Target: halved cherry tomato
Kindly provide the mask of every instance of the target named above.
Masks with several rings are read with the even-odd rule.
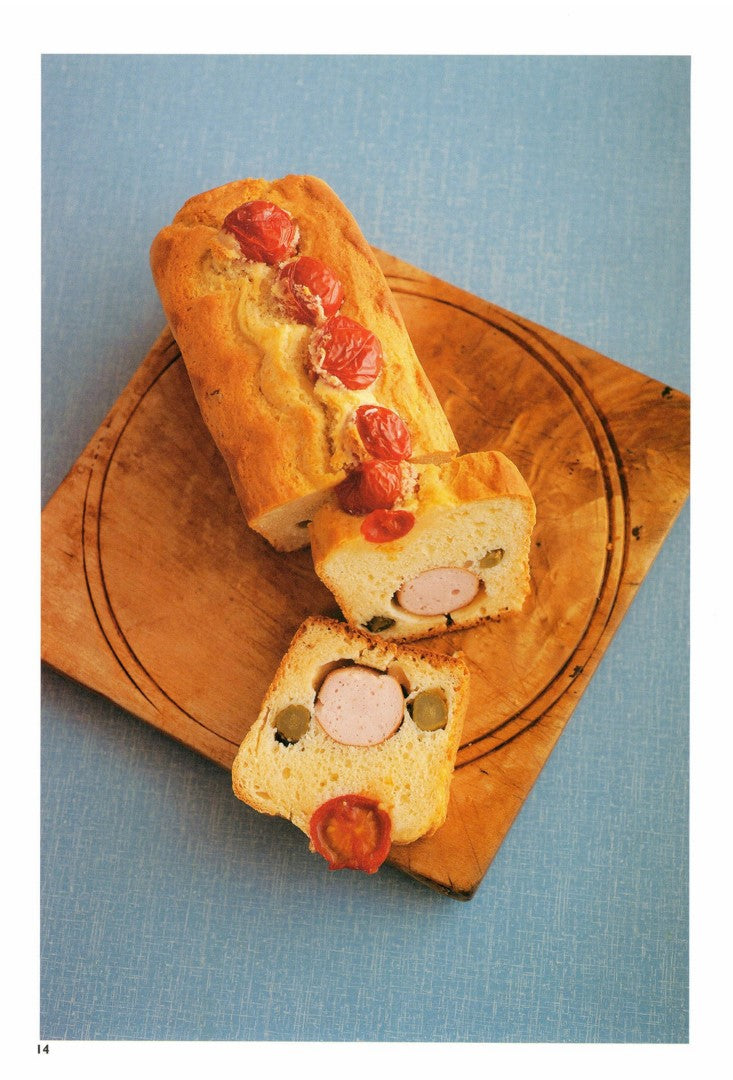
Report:
[[[391,840],[391,820],[389,814],[378,806],[377,801],[366,796],[355,794],[347,794],[329,800],[315,810],[309,824],[309,834],[316,851],[328,861],[330,871],[346,868],[361,870],[367,873],[374,873],[385,860],[389,852]]]
[[[325,372],[339,379],[347,389],[362,389],[372,384],[380,373],[384,361],[381,344],[375,335],[357,322],[345,316],[333,316],[314,335],[311,347],[316,373]]]
[[[262,200],[255,200],[243,204],[228,214],[223,223],[224,230],[232,234],[237,240],[243,255],[250,260],[274,265],[292,256],[295,252],[298,236],[298,229],[288,213],[273,203]]]
[[[335,489],[340,506],[347,514],[362,515],[374,510],[391,508],[402,492],[402,471],[399,462],[370,460],[361,464],[348,475]]]
[[[361,532],[365,539],[374,543],[383,543],[398,539],[409,533],[415,523],[415,517],[413,513],[402,510],[378,509],[367,515],[361,525]]]
[[[318,259],[308,256],[301,256],[279,267],[278,281],[284,306],[290,316],[300,322],[316,325],[335,315],[343,303],[344,291],[342,284],[329,267]]]
[[[411,456],[412,450],[410,433],[401,417],[393,411],[385,407],[371,404],[359,406],[356,412],[356,427],[366,450],[374,457],[385,460],[404,460]]]

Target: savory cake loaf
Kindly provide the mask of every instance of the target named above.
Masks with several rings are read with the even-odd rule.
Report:
[[[445,820],[452,774],[469,697],[469,672],[463,659],[378,641],[334,620],[311,616],[299,628],[268,689],[260,713],[242,743],[232,768],[234,794],[260,812],[286,817],[310,837],[312,848],[326,857],[332,869],[347,867],[373,872],[386,857],[391,843],[404,844],[435,831]]]
[[[233,182],[189,199],[151,246],[151,268],[167,320],[179,346],[205,422],[225,460],[248,523],[280,551],[295,550],[308,544],[307,524],[332,489],[386,437],[389,451],[418,462],[442,462],[458,451],[453,433],[414,351],[401,316],[374,255],[348,210],[324,182],[314,177],[292,175],[273,182],[257,179]]]
[[[388,508],[372,509],[374,484],[368,477],[358,484],[358,470],[337,490],[334,497],[317,512],[310,527],[311,547],[316,572],[335,597],[347,621],[385,639],[402,640],[433,635],[521,609],[529,590],[529,544],[535,521],[535,505],[527,485],[515,465],[500,452],[486,451],[458,457],[441,466],[400,464],[400,469],[411,471],[411,478]]]

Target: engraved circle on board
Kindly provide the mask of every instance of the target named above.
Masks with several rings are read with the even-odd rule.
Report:
[[[282,557],[242,523],[241,512],[221,459],[203,425],[175,347],[121,425],[107,459],[98,462],[99,476],[89,492],[85,550],[99,571],[86,577],[98,617],[115,628],[106,636],[121,665],[135,683],[236,748],[242,736],[242,716],[254,715],[295,629],[309,613],[333,614],[333,599],[314,575],[307,550]],[[532,555],[534,588],[521,616],[431,639],[430,646],[447,652],[460,648],[467,656],[473,675],[472,700],[482,701],[482,712],[468,716],[458,766],[494,751],[536,724],[550,704],[568,690],[572,674],[593,650],[613,607],[625,560],[624,492],[611,437],[571,364],[540,335],[503,312],[482,303],[478,311],[457,302],[446,285],[446,297],[425,292],[424,283],[391,278],[418,354],[444,405],[463,452],[492,447],[506,451],[525,475],[539,507]],[[598,536],[598,544],[578,560],[567,541],[573,529]],[[572,615],[554,610],[553,595],[574,595]],[[181,665],[190,672],[185,697],[173,686]],[[145,507],[135,522],[136,542],[130,543],[130,512]],[[135,502],[141,482],[156,498]],[[247,643],[233,654],[231,641]],[[507,681],[505,672],[517,670],[518,678]],[[156,582],[152,595],[145,582]]]
[[[138,412],[165,373],[173,366],[179,366],[180,351],[167,333],[156,344],[135,378],[138,382],[142,371],[146,380],[139,388],[139,395],[125,413],[115,410],[109,416],[95,453],[87,482],[82,510],[81,532],[83,569],[88,596],[100,631],[125,676],[143,698],[161,715],[172,705],[177,713],[207,733],[207,749],[215,749],[228,742],[218,731],[185,711],[157,684],[130,645],[109,595],[102,557],[102,508],[108,477],[114,461],[120,464],[124,472],[129,471],[129,464],[117,453],[120,442],[134,421]],[[127,528],[120,537],[120,550],[130,556],[131,580],[144,596],[145,585],[136,555],[140,550],[138,538]],[[106,521],[114,520],[114,513],[107,512]],[[105,502],[109,511],[110,499]]]
[[[519,467],[537,500],[537,519],[531,555],[532,591],[520,616],[490,626],[491,650],[488,655],[476,630],[449,634],[440,641],[444,652],[458,647],[468,656],[472,677],[472,699],[482,701],[482,711],[468,714],[456,768],[463,767],[506,745],[537,724],[569,689],[596,648],[614,609],[627,558],[629,528],[625,479],[614,437],[576,367],[552,342],[546,333],[503,311],[444,285],[403,276],[388,275],[417,351],[428,372],[455,431],[462,452],[484,449],[502,449]],[[457,364],[440,363],[446,349],[445,340],[431,330],[430,310],[441,304],[448,306],[460,358]],[[504,682],[505,671],[549,671],[550,677],[531,694],[528,679]],[[569,626],[565,606],[570,595],[577,610],[585,587],[585,611],[575,610],[575,621]],[[530,622],[544,622],[547,632],[527,633]],[[558,389],[571,409],[557,408],[555,394]],[[577,621],[582,623],[582,632],[574,637]],[[517,364],[516,346],[524,354]],[[542,371],[549,381],[536,378]]]

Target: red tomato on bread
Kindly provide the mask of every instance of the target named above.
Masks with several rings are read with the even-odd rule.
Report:
[[[347,513],[354,515],[368,514],[371,510],[391,508],[402,493],[402,470],[399,462],[389,461],[369,460],[361,464],[355,469],[337,486],[336,493],[341,508]]]
[[[355,418],[357,430],[367,452],[375,458],[386,460],[406,460],[411,456],[412,450],[410,433],[401,417],[394,411],[382,406],[367,403],[356,410]]]
[[[236,208],[227,215],[223,223],[223,229],[235,237],[244,256],[253,261],[274,265],[288,259],[295,253],[298,237],[298,229],[288,213],[273,203],[262,200],[253,200]]]
[[[316,325],[335,315],[343,303],[344,291],[342,284],[330,268],[318,259],[308,256],[301,256],[279,267],[277,280],[283,305],[287,314],[298,322]]]
[[[328,320],[314,335],[311,345],[311,359],[316,375],[324,373],[335,377],[348,389],[356,390],[368,387],[375,381],[383,366],[383,355],[381,343],[375,334],[347,316],[337,315]]]
[[[391,820],[389,814],[380,807],[376,800],[360,794],[347,794],[329,800],[317,808],[310,819],[309,834],[315,850],[328,861],[330,870],[348,868],[374,873],[385,860],[389,852],[391,840]]]
[[[360,531],[366,540],[375,543],[384,543],[401,538],[411,531],[415,523],[415,515],[409,511],[388,509],[378,509],[367,515],[361,525]]]

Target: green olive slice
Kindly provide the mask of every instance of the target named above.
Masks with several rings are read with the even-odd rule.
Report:
[[[306,732],[309,726],[311,717],[309,710],[304,705],[288,705],[277,714],[275,721],[275,726],[279,735],[290,743],[297,742]]]
[[[482,568],[490,568],[499,564],[504,556],[504,549],[499,548],[489,551],[480,561],[479,566]]]
[[[442,692],[438,690],[426,690],[417,694],[412,703],[412,719],[418,728],[425,731],[436,731],[446,726],[448,715],[447,703]]]
[[[375,615],[364,624],[365,629],[373,633],[378,633],[388,629],[395,624],[395,620],[384,616]]]

